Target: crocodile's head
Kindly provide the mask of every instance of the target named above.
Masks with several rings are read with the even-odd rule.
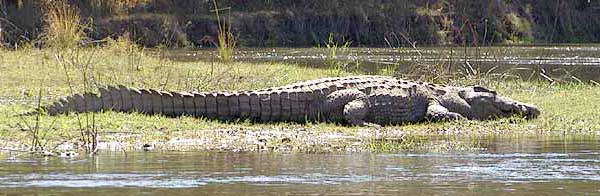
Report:
[[[535,118],[540,114],[540,110],[536,106],[516,101],[506,97],[498,95],[495,91],[490,90],[480,86],[472,86],[460,89],[458,94],[468,105],[469,111],[466,117],[470,119],[480,120],[484,120],[517,115],[521,116],[527,119],[531,119]]]

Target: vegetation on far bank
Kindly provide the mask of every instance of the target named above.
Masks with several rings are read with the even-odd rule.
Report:
[[[232,32],[239,38],[238,45],[248,47],[287,47],[312,46],[326,42],[329,34],[334,33],[337,41],[351,40],[353,46],[400,46],[409,47],[411,42],[416,42],[419,46],[432,45],[476,45],[542,43],[579,43],[600,42],[600,18],[600,1],[579,0],[567,1],[519,1],[497,0],[424,0],[384,1],[371,0],[353,1],[329,0],[297,0],[263,1],[217,0],[220,8],[230,8],[232,19],[231,24]],[[43,28],[46,24],[48,4],[66,2],[82,15],[80,20],[91,27],[85,34],[93,40],[125,36],[139,44],[147,47],[164,46],[171,47],[194,46],[211,46],[217,42],[220,27],[217,22],[212,1],[137,0],[133,1],[111,0],[12,0],[0,2],[0,42],[13,46],[32,41],[44,36]],[[411,40],[406,42],[405,37]]]

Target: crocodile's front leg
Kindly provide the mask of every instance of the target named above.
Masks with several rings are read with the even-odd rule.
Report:
[[[447,108],[443,106],[438,103],[430,103],[427,109],[426,116],[426,120],[429,121],[437,122],[442,121],[450,121],[455,120],[466,119],[465,117],[458,113],[454,112],[450,112]]]
[[[326,101],[326,107],[330,116],[330,119],[334,120],[343,120],[352,125],[361,126],[371,126],[378,127],[378,125],[366,122],[365,119],[369,111],[369,106],[368,99],[366,94],[356,89],[346,89],[337,91],[336,91],[328,95]]]

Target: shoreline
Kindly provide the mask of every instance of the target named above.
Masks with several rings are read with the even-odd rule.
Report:
[[[440,81],[447,85],[482,85],[513,99],[538,105],[543,113],[538,119],[528,121],[516,118],[512,118],[489,121],[467,121],[436,123],[421,123],[402,126],[389,126],[377,131],[371,128],[341,126],[328,123],[278,123],[256,124],[246,121],[219,122],[190,117],[170,118],[162,116],[112,112],[96,113],[86,113],[78,115],[42,116],[38,119],[34,116],[20,117],[13,115],[29,111],[36,107],[39,96],[43,97],[40,104],[46,104],[60,97],[79,92],[94,91],[96,85],[126,85],[134,87],[162,89],[176,91],[247,90],[284,85],[299,81],[326,77],[364,74],[329,68],[316,68],[283,63],[205,62],[181,62],[149,56],[141,50],[129,50],[125,44],[118,43],[107,47],[87,48],[76,48],[57,52],[64,58],[56,60],[57,51],[48,49],[27,49],[12,51],[0,51],[0,132],[2,147],[30,145],[35,137],[38,142],[38,148],[51,148],[63,142],[68,142],[82,147],[77,141],[86,141],[89,133],[98,133],[98,142],[121,142],[130,150],[138,149],[145,144],[154,145],[154,149],[176,149],[180,146],[195,150],[210,150],[251,151],[260,147],[296,151],[366,151],[388,151],[428,149],[428,141],[436,137],[461,138],[477,138],[507,135],[516,137],[541,136],[586,136],[595,137],[600,135],[600,112],[594,108],[600,108],[600,86],[592,84],[570,83],[560,83],[552,84],[545,81],[526,81],[518,79],[501,79],[488,76],[473,78],[451,75]],[[470,148],[468,145],[458,143],[447,149]],[[88,62],[82,64],[72,62]]]

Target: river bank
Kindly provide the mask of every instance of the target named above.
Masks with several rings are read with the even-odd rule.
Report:
[[[498,44],[557,43],[596,43],[600,41],[599,1],[552,1],[541,3],[537,1],[502,1],[496,0],[474,1],[465,0],[451,1],[430,0],[390,1],[322,1],[318,0],[296,1],[262,1],[225,0],[216,2],[221,10],[222,20],[229,23],[240,47],[300,47],[324,45],[331,33],[337,42],[350,41],[352,46],[391,47],[429,46],[451,45],[484,46]],[[163,1],[153,0],[125,1],[72,0],[50,1],[28,0],[11,1],[1,0],[0,5],[0,43],[13,47],[33,41],[40,45],[47,34],[44,30],[48,25],[48,8],[58,2],[65,2],[79,15],[78,20],[86,28],[85,33],[88,40],[101,40],[108,37],[115,38],[123,36],[147,47],[213,47],[217,41],[219,28],[212,1]]]
[[[542,109],[542,115],[537,119],[529,121],[513,118],[482,122],[466,121],[439,123],[423,123],[411,125],[386,127],[382,129],[359,127],[348,127],[325,123],[308,123],[304,124],[284,123],[259,124],[243,121],[221,122],[189,117],[171,118],[162,116],[111,112],[55,116],[15,116],[20,113],[33,110],[38,103],[44,104],[75,92],[94,90],[96,85],[112,85],[121,84],[134,87],[186,91],[234,90],[262,88],[281,85],[303,80],[344,75],[361,74],[333,68],[304,66],[282,63],[247,63],[241,62],[223,63],[219,61],[175,61],[146,52],[143,48],[129,46],[125,43],[118,42],[109,46],[94,48],[77,48],[61,51],[50,49],[25,49],[13,51],[0,51],[0,134],[0,146],[4,149],[28,150],[34,148],[50,150],[59,150],[68,146],[81,150],[87,145],[92,137],[96,139],[99,148],[107,150],[165,150],[270,151],[298,151],[317,152],[340,151],[415,151],[474,150],[480,148],[477,141],[483,138],[500,136],[513,137],[551,137],[555,136],[594,137],[600,135],[599,107],[600,101],[600,86],[588,83],[552,83],[541,80],[501,79],[489,77],[471,78],[453,76],[441,81],[451,85],[466,85],[479,84],[493,89],[506,96],[525,102],[536,104]],[[383,71],[379,74],[395,73]]]

